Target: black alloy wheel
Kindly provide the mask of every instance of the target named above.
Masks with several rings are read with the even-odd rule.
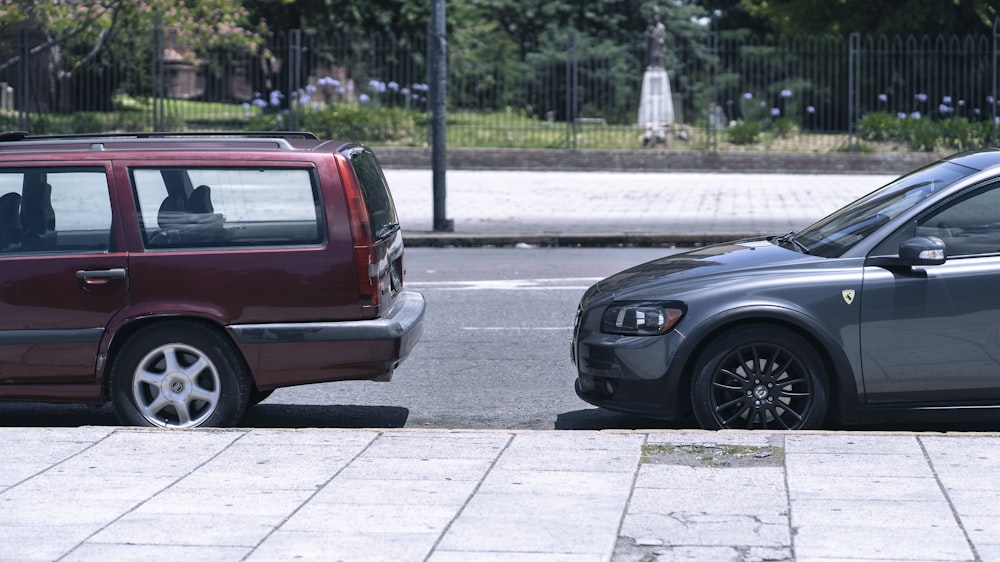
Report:
[[[789,329],[775,326],[748,326],[724,334],[707,348],[696,368],[692,385],[692,406],[699,424],[706,429],[760,429],[787,430],[816,428],[822,424],[828,408],[827,379],[823,363],[813,347],[803,338]]]

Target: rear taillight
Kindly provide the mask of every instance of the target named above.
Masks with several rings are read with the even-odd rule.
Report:
[[[372,307],[377,311],[380,293],[379,280],[379,258],[369,215],[362,192],[348,160],[338,154],[336,159],[341,180],[347,200],[354,253],[360,302],[363,307]]]

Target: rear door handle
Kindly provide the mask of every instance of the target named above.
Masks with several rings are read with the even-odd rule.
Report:
[[[104,284],[114,279],[125,279],[127,275],[125,268],[111,268],[113,269],[93,270],[78,270],[75,277],[87,284],[93,285]]]

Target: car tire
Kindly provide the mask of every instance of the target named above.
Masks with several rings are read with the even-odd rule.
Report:
[[[822,424],[828,409],[828,380],[824,364],[814,347],[804,338],[788,328],[764,325],[749,325],[724,333],[706,348],[695,365],[691,388],[692,407],[699,425],[706,429],[772,429],[779,430],[816,428]]]
[[[120,422],[128,425],[187,428],[192,427],[226,427],[234,425],[242,418],[248,403],[251,387],[249,373],[231,342],[218,332],[195,322],[171,321],[142,328],[130,336],[114,359],[110,374],[110,387],[113,405]]]

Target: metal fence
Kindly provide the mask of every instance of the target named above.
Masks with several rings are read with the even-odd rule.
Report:
[[[0,129],[19,129],[41,134],[164,130],[311,129],[328,136],[359,136],[373,144],[426,145],[428,137],[427,51],[424,37],[381,35],[366,37],[310,35],[297,31],[271,36],[257,52],[191,53],[174,44],[169,32],[157,32],[149,42],[115,46],[76,68],[52,51],[35,49],[41,40],[25,28],[4,36],[0,49]],[[958,37],[813,37],[733,38],[707,29],[701,38],[668,38],[664,63],[670,79],[675,116],[666,147],[719,150],[737,149],[830,150],[881,147],[930,150],[936,146],[962,148],[999,143],[1000,19],[990,35]],[[515,51],[449,44],[448,78],[449,146],[625,149],[641,147],[642,131],[637,122],[646,43],[641,35],[625,43],[571,33],[521,44]]]

